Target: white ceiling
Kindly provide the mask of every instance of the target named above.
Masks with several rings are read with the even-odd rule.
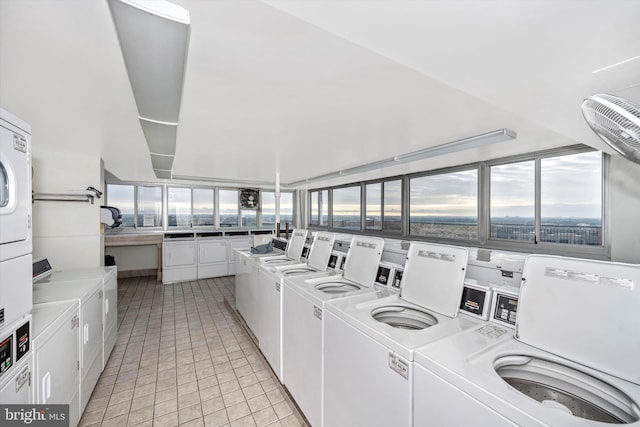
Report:
[[[640,55],[640,0],[572,1],[506,1],[223,1],[175,0],[190,12],[192,27],[173,174],[271,183],[279,170],[282,182],[291,182],[505,127],[519,133],[515,141],[342,179],[373,178],[577,143],[604,148],[582,119],[579,103],[587,96],[600,92],[615,93],[640,103],[640,86],[613,91],[592,74],[596,70]],[[123,180],[155,181],[147,148],[138,120],[135,104],[106,1],[52,0],[48,1],[4,0],[0,2],[0,106],[30,122],[34,129],[34,151],[51,149],[101,155],[109,172]]]

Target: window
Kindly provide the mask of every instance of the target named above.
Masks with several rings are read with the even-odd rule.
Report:
[[[135,227],[135,196],[134,198],[135,190],[134,185],[125,185],[107,184],[107,201],[108,205],[118,208],[121,212],[122,218],[122,227]]]
[[[158,186],[137,186],[137,204],[138,208],[137,213],[137,219],[136,223],[137,227],[158,227],[162,226],[162,187]]]
[[[325,226],[325,228],[328,224],[328,190],[323,190],[321,191],[314,191],[310,193],[310,225]]]
[[[540,241],[544,242],[594,246],[602,246],[602,154],[598,152],[587,152],[577,154],[541,159],[541,218]]]
[[[411,179],[409,184],[410,192],[409,200],[410,226],[410,235],[469,240],[478,240],[478,169],[436,174]]]
[[[402,180],[395,180],[393,181],[387,181],[383,183],[383,192],[384,196],[383,209],[383,230],[398,232],[402,230]]]
[[[264,227],[275,227],[275,192],[261,192],[262,202],[262,220],[261,225]],[[293,223],[293,193],[289,192],[281,192],[280,199],[280,220],[281,224],[289,223],[291,227]]]
[[[238,227],[238,190],[220,190],[219,192],[219,205],[220,227]]]
[[[334,189],[332,192],[332,227],[337,228],[355,230],[360,230],[361,206],[361,186],[352,186]]]
[[[214,196],[214,189],[207,189],[193,188],[193,227],[208,226],[215,226]]]
[[[366,200],[365,217],[365,230],[382,230],[382,183],[365,184],[365,196]]]
[[[533,242],[535,238],[535,161],[526,161],[494,166],[490,166],[490,238],[525,241]]]
[[[192,208],[191,201],[191,188],[177,188],[169,187],[167,196],[168,198],[167,202],[168,210],[168,227],[190,227],[192,223],[191,208]]]
[[[596,151],[578,152],[574,150],[560,155],[548,156],[540,156],[531,160],[493,166],[490,167],[490,239],[514,240],[539,244],[543,243],[583,246],[603,246],[602,227],[602,166],[603,160],[602,153]]]
[[[257,227],[257,210],[241,210],[242,226],[243,227]]]
[[[401,202],[402,196],[402,180],[395,180],[379,183],[374,183],[365,185],[366,208],[365,219],[365,230],[391,231],[400,232],[402,228],[401,214],[402,210]]]
[[[292,228],[293,225],[293,211],[294,207],[293,200],[293,192],[281,192],[280,209],[280,217],[281,223],[289,223]]]

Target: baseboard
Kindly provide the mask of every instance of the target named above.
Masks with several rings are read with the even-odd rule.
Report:
[[[128,278],[148,276],[156,276],[157,272],[157,269],[153,268],[149,269],[145,269],[131,270],[122,271],[118,270],[118,278]]]

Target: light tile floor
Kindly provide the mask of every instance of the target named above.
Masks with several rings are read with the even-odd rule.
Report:
[[[118,286],[118,318],[119,325],[118,340],[80,421],[80,427],[93,426],[141,426],[301,426],[306,425],[261,354],[224,300],[225,297],[233,303],[233,276],[186,282],[164,286],[151,277],[120,279]]]

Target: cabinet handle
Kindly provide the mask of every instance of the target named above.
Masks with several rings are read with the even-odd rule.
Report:
[[[109,299],[107,298],[105,298],[105,314],[108,314],[109,312]]]
[[[88,342],[89,338],[89,331],[88,324],[85,324],[83,328],[84,332],[84,340],[83,344],[85,344]]]
[[[47,400],[50,398],[51,394],[51,377],[50,372],[46,372],[48,373],[43,377],[42,382],[42,404],[46,404]]]

